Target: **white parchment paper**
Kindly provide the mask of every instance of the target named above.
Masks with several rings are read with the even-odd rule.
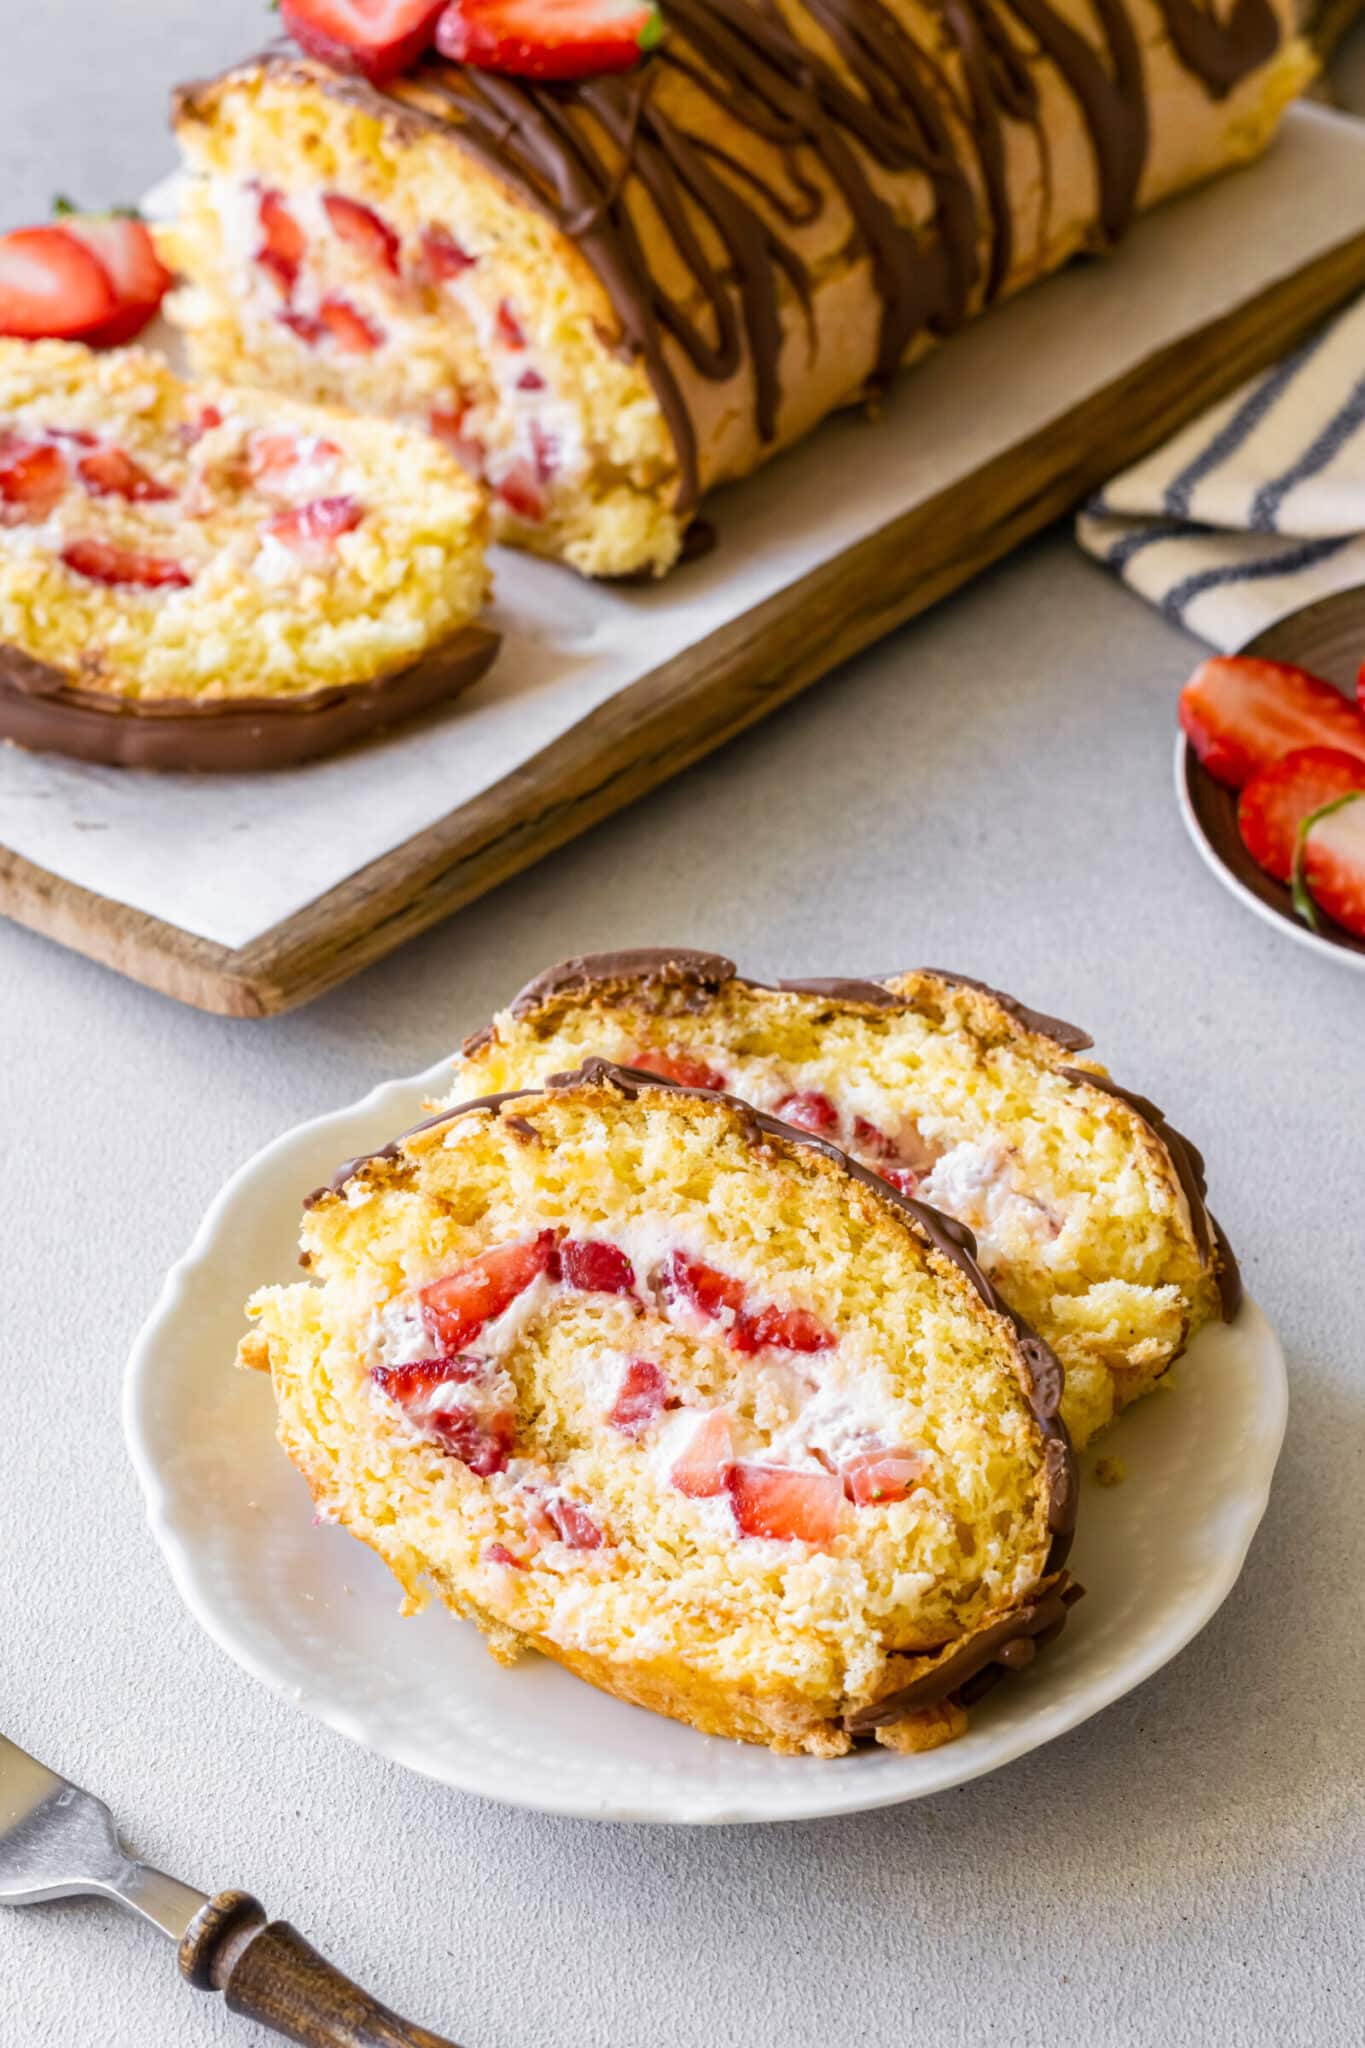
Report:
[[[557,567],[499,551],[493,558],[503,652],[489,676],[441,716],[329,762],[252,777],[169,776],[96,768],[0,747],[0,841],[64,879],[227,946],[242,946],[507,775],[627,684],[1066,412],[1087,394],[1365,226],[1365,124],[1307,105],[1294,111],[1270,155],[1143,220],[1117,254],[1100,264],[1081,263],[975,324],[902,381],[877,423],[841,416],[749,482],[719,494],[705,507],[720,536],[716,550],[653,590],[594,587]]]

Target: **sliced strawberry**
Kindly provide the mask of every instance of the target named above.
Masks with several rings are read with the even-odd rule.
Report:
[[[113,446],[98,447],[78,459],[77,472],[81,482],[93,496],[117,496],[133,502],[167,501],[175,497],[175,492],[155,479],[121,449]]]
[[[557,1264],[556,1233],[547,1229],[532,1240],[494,1247],[421,1291],[423,1317],[435,1337],[449,1352],[458,1352],[487,1322],[500,1315],[541,1273],[551,1273]]]
[[[439,1387],[467,1384],[481,1375],[486,1363],[474,1356],[455,1354],[437,1358],[412,1361],[393,1366],[378,1365],[371,1369],[371,1376],[385,1394],[407,1408],[425,1400]]]
[[[19,229],[0,237],[0,334],[23,338],[89,339],[119,311],[117,297],[109,275],[89,249],[59,226]]]
[[[660,1366],[649,1360],[633,1359],[628,1364],[615,1402],[607,1418],[610,1425],[628,1437],[637,1438],[645,1432],[665,1409],[668,1398],[668,1381]]]
[[[734,1456],[731,1416],[725,1409],[714,1409],[705,1414],[694,1431],[685,1450],[669,1471],[669,1479],[674,1488],[689,1498],[709,1498],[718,1496],[726,1490],[727,1478]]]
[[[920,1176],[911,1169],[902,1167],[884,1166],[878,1169],[881,1178],[900,1193],[909,1196],[917,1196],[920,1186]]]
[[[1296,901],[1300,901],[1304,887],[1314,903],[1333,920],[1358,937],[1365,938],[1365,797],[1355,793],[1332,803],[1306,825],[1296,877]]]
[[[455,0],[438,17],[435,46],[446,58],[480,68],[535,78],[574,78],[630,69],[660,39],[662,22],[654,0]]]
[[[817,1090],[787,1094],[776,1105],[774,1114],[786,1122],[817,1135],[828,1135],[837,1130],[839,1119],[837,1110],[827,1095]]]
[[[331,293],[321,301],[318,311],[318,320],[343,352],[359,354],[374,352],[384,341],[384,331],[369,320],[344,297]]]
[[[483,443],[476,437],[464,432],[464,424],[470,409],[466,404],[455,408],[434,410],[428,414],[428,430],[454,453],[463,466],[476,476],[481,476],[486,458],[486,451]]]
[[[535,523],[544,520],[547,508],[546,499],[533,466],[527,461],[517,460],[494,486],[495,493],[518,518]]]
[[[1297,750],[1260,771],[1243,787],[1238,804],[1238,825],[1244,845],[1261,868],[1284,882],[1291,880],[1300,826],[1327,803],[1352,791],[1365,790],[1365,759],[1334,748],[1315,747]]]
[[[61,559],[66,567],[91,580],[113,586],[130,585],[148,588],[186,588],[194,578],[180,563],[120,548],[96,539],[77,539],[62,550]]]
[[[67,464],[60,450],[49,445],[27,443],[20,440],[0,449],[0,500],[6,508],[16,508],[11,517],[25,521],[40,521],[52,511],[65,493],[68,482]]]
[[[732,1349],[747,1354],[769,1347],[807,1354],[822,1352],[833,1347],[838,1340],[812,1313],[800,1309],[782,1310],[768,1305],[753,1314],[740,1314],[731,1329],[729,1341]]]
[[[846,1496],[858,1506],[889,1504],[906,1498],[921,1477],[924,1467],[924,1459],[914,1450],[874,1450],[858,1454],[843,1463],[840,1474]]]
[[[1201,664],[1184,688],[1180,700],[1180,724],[1208,773],[1233,788],[1241,788],[1254,774],[1290,752],[1317,746],[1336,748],[1365,759],[1365,716],[1328,681],[1286,664],[1241,657],[1213,657]]]
[[[729,1468],[726,1483],[737,1528],[742,1536],[825,1544],[837,1536],[843,1503],[843,1486],[838,1476],[777,1466],[738,1462]]]
[[[515,1444],[515,1417],[510,1411],[502,1410],[483,1417],[461,1403],[422,1418],[422,1426],[435,1436],[443,1450],[463,1464],[477,1477],[488,1477],[505,1470]]]
[[[337,496],[319,499],[275,513],[265,523],[265,531],[302,558],[317,560],[328,554],[337,538],[355,529],[363,520],[364,508],[353,497]]]
[[[428,48],[441,6],[428,0],[281,0],[281,17],[284,27],[307,53],[339,70],[358,72],[375,83],[384,83],[414,64]]]
[[[637,1069],[682,1086],[723,1092],[727,1085],[726,1077],[699,1059],[683,1053],[670,1053],[644,1048],[631,1055],[628,1064]]]
[[[154,317],[175,279],[159,258],[151,232],[144,221],[134,215],[107,215],[68,213],[61,216],[60,229],[82,244],[102,266],[116,294],[117,312],[85,339],[99,346],[123,345],[137,337]]]
[[[269,188],[261,193],[258,202],[258,220],[263,238],[254,259],[274,280],[286,300],[292,295],[307,249],[307,238],[279,192]]]
[[[475,264],[477,259],[462,248],[448,230],[438,225],[432,225],[423,229],[420,238],[420,272],[424,282],[441,282],[460,275]]]
[[[701,1314],[717,1320],[727,1313],[734,1317],[742,1311],[745,1295],[741,1281],[679,1251],[672,1254],[665,1263],[661,1278],[666,1300],[679,1295]]]
[[[601,1530],[588,1512],[567,1496],[555,1495],[546,1504],[546,1511],[560,1539],[572,1549],[588,1550],[601,1548],[605,1540]]]
[[[599,1240],[566,1240],[559,1247],[562,1275],[567,1285],[587,1291],[614,1293],[630,1293],[635,1287],[635,1274],[631,1262],[617,1246]]]
[[[399,273],[400,240],[398,235],[374,209],[343,194],[325,193],[322,201],[329,223],[337,237],[354,248],[370,263],[396,277]]]
[[[506,1546],[499,1542],[491,1542],[485,1546],[482,1554],[484,1562],[522,1571],[529,1569],[526,1561],[515,1556]]]

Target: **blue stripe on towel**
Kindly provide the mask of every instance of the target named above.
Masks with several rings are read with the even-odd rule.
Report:
[[[1235,584],[1269,579],[1279,575],[1293,574],[1330,558],[1354,543],[1359,536],[1347,535],[1302,542],[1280,554],[1204,570],[1191,575],[1172,587],[1161,600],[1161,611],[1176,623],[1183,626],[1185,612],[1192,601],[1209,590]]]
[[[1250,531],[1275,531],[1275,517],[1284,499],[1299,483],[1325,470],[1365,420],[1365,376],[1355,384],[1349,398],[1326,423],[1309,446],[1292,465],[1278,477],[1261,486],[1252,502],[1249,523]]]
[[[1265,376],[1203,450],[1171,481],[1163,495],[1164,508],[1174,517],[1186,519],[1194,489],[1245,443],[1322,344],[1330,329],[1320,330]]]
[[[1103,556],[1105,565],[1121,573],[1135,555],[1154,543],[1180,537],[1186,537],[1192,532],[1209,531],[1204,528],[1194,528],[1175,519],[1159,519],[1146,522],[1141,528],[1122,536]]]

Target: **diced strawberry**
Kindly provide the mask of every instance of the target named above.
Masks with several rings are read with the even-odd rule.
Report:
[[[223,425],[223,415],[217,406],[210,404],[201,407],[194,419],[185,423],[180,430],[180,437],[186,446],[193,446],[207,433]]]
[[[67,568],[91,580],[110,585],[130,585],[148,588],[186,588],[192,583],[193,575],[177,562],[123,549],[95,539],[77,539],[62,550],[61,559]]]
[[[727,1085],[726,1076],[697,1058],[683,1053],[671,1053],[645,1048],[632,1053],[628,1062],[630,1066],[681,1086],[698,1088],[723,1092]]]
[[[286,300],[292,295],[307,249],[307,238],[279,192],[270,188],[260,194],[258,202],[258,221],[263,238],[254,259],[274,280]]]
[[[837,1110],[827,1095],[816,1090],[787,1094],[776,1105],[774,1114],[782,1120],[817,1135],[828,1135],[837,1130],[839,1119]]]
[[[369,320],[345,298],[336,294],[329,294],[319,305],[318,318],[337,345],[346,353],[371,353],[385,340],[383,330]]]
[[[1299,874],[1316,905],[1352,934],[1365,939],[1365,797],[1351,795],[1309,825],[1304,838]]]
[[[343,194],[325,193],[322,203],[330,225],[338,238],[357,250],[366,260],[395,277],[399,274],[400,239],[396,232],[374,209]]]
[[[546,388],[545,378],[535,368],[528,368],[521,373],[516,381],[516,388],[525,391],[540,391]]]
[[[375,83],[384,83],[414,64],[430,45],[435,22],[441,11],[441,0],[366,0],[281,0],[281,18],[285,28],[306,52],[334,68],[359,73]]]
[[[679,1251],[670,1255],[663,1268],[662,1285],[666,1300],[680,1295],[698,1312],[714,1319],[720,1319],[727,1311],[735,1317],[743,1310],[744,1290],[741,1281]]]
[[[509,349],[520,350],[526,346],[526,335],[509,301],[504,298],[498,304],[495,317],[495,331],[497,339]]]
[[[425,281],[441,282],[460,275],[475,264],[477,259],[462,248],[448,230],[438,225],[431,225],[422,230],[420,241],[421,258],[420,268]]]
[[[1323,805],[1354,790],[1365,790],[1365,759],[1334,748],[1315,747],[1297,750],[1255,774],[1242,790],[1238,805],[1238,828],[1249,854],[1265,871],[1285,882],[1292,876],[1300,826]]]
[[[291,310],[282,310],[276,316],[277,320],[307,346],[316,347],[324,338],[328,331],[316,316],[301,313]]]
[[[1328,681],[1286,664],[1235,656],[1211,658],[1199,665],[1180,697],[1180,723],[1204,767],[1217,780],[1239,789],[1256,773],[1291,751],[1321,746],[1339,749],[1365,759],[1365,716]]]
[[[653,0],[450,0],[436,23],[436,45],[442,56],[484,69],[537,78],[574,78],[630,69],[660,38],[662,21]]]
[[[738,1530],[742,1536],[825,1544],[837,1536],[843,1504],[842,1480],[828,1473],[742,1462],[730,1466],[725,1482]]]
[[[431,1359],[412,1361],[392,1366],[377,1365],[371,1369],[371,1376],[384,1393],[405,1407],[426,1399],[438,1387],[470,1383],[484,1372],[484,1361],[468,1355],[454,1354]]]
[[[538,480],[543,484],[549,484],[560,469],[560,443],[558,437],[548,433],[537,421],[532,421],[530,431],[533,460]]]
[[[23,338],[89,339],[119,311],[116,292],[106,269],[84,244],[58,226],[18,229],[0,237],[0,334]]]
[[[557,1266],[556,1238],[553,1230],[544,1230],[533,1240],[493,1247],[423,1290],[420,1297],[425,1321],[438,1341],[450,1352],[458,1351],[489,1321],[500,1315],[541,1273],[551,1273]]]
[[[894,1141],[878,1127],[862,1116],[855,1116],[853,1130],[853,1149],[860,1154],[879,1159],[895,1159],[896,1147]]]
[[[900,1193],[909,1196],[917,1196],[920,1186],[920,1176],[909,1168],[888,1166],[884,1166],[878,1169],[881,1178]]]
[[[77,472],[81,482],[93,496],[117,496],[133,502],[167,501],[175,496],[174,491],[154,478],[122,450],[113,446],[96,447],[78,459]]]
[[[433,410],[428,416],[428,430],[453,452],[464,467],[476,476],[481,476],[486,458],[486,448],[478,438],[464,431],[464,424],[470,409],[466,404],[456,408]]]
[[[255,431],[249,437],[247,447],[247,465],[251,480],[258,482],[284,477],[306,459],[310,465],[321,460],[340,458],[342,452],[338,444],[319,438],[303,443],[295,433],[287,431]]]
[[[175,279],[160,260],[149,227],[136,215],[97,215],[66,213],[61,217],[61,229],[82,244],[102,266],[114,290],[118,310],[85,339],[97,346],[123,345],[137,337],[155,315]]]
[[[484,1418],[460,1403],[422,1418],[422,1426],[435,1436],[443,1450],[463,1464],[477,1477],[488,1477],[505,1470],[515,1444],[515,1415],[504,1409]]]
[[[494,485],[495,493],[517,517],[532,522],[543,521],[547,507],[543,491],[531,463],[519,459]]]
[[[337,538],[359,526],[364,516],[364,509],[355,499],[345,496],[318,498],[306,504],[288,508],[272,515],[265,523],[264,531],[304,559],[319,559],[329,554]]]
[[[499,1542],[491,1542],[485,1546],[482,1554],[484,1562],[522,1571],[529,1569],[526,1561],[515,1556],[506,1546]]]
[[[665,1409],[668,1397],[668,1381],[660,1367],[650,1360],[634,1359],[628,1363],[615,1403],[607,1418],[610,1425],[628,1437],[635,1438],[643,1434]]]
[[[0,450],[0,500],[6,508],[16,508],[11,517],[27,521],[40,521],[52,511],[65,493],[68,481],[66,461],[59,449],[46,445],[17,441]]]
[[[725,1409],[715,1409],[706,1413],[694,1431],[685,1450],[669,1471],[671,1486],[689,1498],[712,1498],[724,1493],[734,1453],[731,1417]]]
[[[589,1550],[600,1548],[604,1542],[603,1533],[589,1513],[576,1502],[564,1495],[555,1495],[546,1504],[546,1511],[560,1538],[567,1546],[574,1549]]]
[[[635,1287],[635,1274],[631,1262],[617,1246],[599,1240],[565,1240],[559,1247],[562,1277],[568,1285],[582,1290],[611,1293],[630,1293]]]
[[[871,1450],[846,1460],[840,1471],[846,1496],[858,1506],[889,1504],[906,1498],[922,1474],[925,1463],[919,1454],[910,1450]]]
[[[838,1340],[812,1313],[801,1309],[783,1310],[768,1305],[753,1314],[740,1314],[731,1329],[729,1340],[732,1349],[745,1353],[751,1353],[769,1347],[807,1354],[822,1352],[833,1347]]]

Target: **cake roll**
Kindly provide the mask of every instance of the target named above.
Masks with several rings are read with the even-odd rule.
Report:
[[[250,390],[184,384],[156,357],[135,349],[98,354],[77,343],[0,341],[0,739],[93,762],[156,769],[240,770],[276,767],[320,756],[453,697],[488,669],[498,638],[476,621],[487,591],[485,506],[477,486],[426,433]]]
[[[1089,1034],[973,980],[930,969],[873,979],[762,984],[740,976],[729,959],[686,949],[655,949],[571,959],[537,977],[465,1047],[457,1063],[450,1098],[527,1085],[597,1054],[689,1084],[731,1091],[767,1112],[834,1142],[895,1187],[949,1214],[972,1233],[974,1254],[992,1282],[1048,1343],[1066,1370],[1061,1413],[1078,1448],[1159,1381],[1201,1327],[1236,1310],[1240,1296],[1236,1263],[1207,1207],[1203,1158],[1148,1099],[1120,1087],[1088,1053]]]
[[[969,1254],[966,1233],[848,1159],[828,1141],[725,1097],[590,1060],[570,1076],[448,1109],[371,1157],[348,1163],[309,1203],[301,1235],[308,1280],[255,1295],[239,1361],[271,1373],[284,1449],[306,1477],[317,1506],[384,1558],[417,1608],[432,1594],[479,1625],[499,1660],[538,1650],[607,1692],[707,1731],[793,1753],[838,1757],[860,1739],[921,1751],[962,1733],[972,1699],[1055,1637],[1077,1592],[1064,1570],[1077,1502],[1073,1459],[1057,1414],[1058,1363],[1002,1303]]]
[[[672,0],[661,42],[626,73],[554,83],[508,77],[426,55],[382,89],[281,48],[177,95],[175,121],[188,177],[167,253],[186,281],[169,305],[201,370],[426,422],[489,487],[498,537],[601,577],[660,574],[678,559],[701,498],[800,438],[834,409],[876,397],[903,366],[989,305],[1083,252],[1112,246],[1140,210],[1259,151],[1313,65],[1283,0],[921,0]]]

